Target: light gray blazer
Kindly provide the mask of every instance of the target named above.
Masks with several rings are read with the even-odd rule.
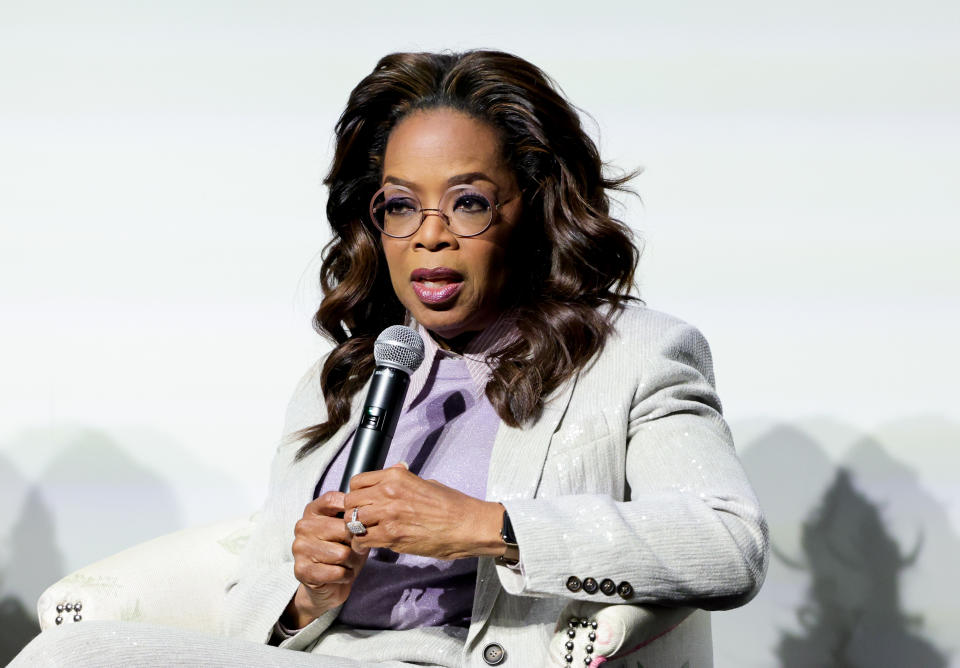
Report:
[[[522,572],[496,566],[491,559],[480,558],[471,626],[464,632],[439,628],[373,632],[345,629],[334,624],[337,610],[328,612],[281,646],[372,661],[395,660],[428,665],[484,667],[483,650],[492,642],[506,650],[506,666],[547,666],[547,646],[563,609],[572,601],[660,606],[722,609],[742,605],[757,592],[765,573],[768,550],[766,524],[737,456],[715,392],[710,351],[699,330],[675,318],[640,306],[628,306],[620,315],[602,353],[549,399],[539,420],[522,430],[502,424],[495,439],[488,477],[487,499],[502,502],[509,511],[521,551]],[[273,463],[267,501],[243,556],[240,575],[229,587],[225,634],[264,643],[297,588],[291,551],[294,525],[311,499],[319,476],[357,422],[366,390],[355,395],[351,421],[301,462],[292,462],[300,443],[283,439]],[[648,645],[657,652],[644,659],[645,648],[631,656],[631,662],[675,655],[678,668],[690,646],[710,647],[708,613],[697,611],[671,632]],[[285,433],[324,421],[325,407],[319,381],[322,359],[304,376],[289,405]],[[570,577],[630,583],[634,593],[630,599],[568,588]],[[711,658],[701,653],[690,666],[708,664]]]

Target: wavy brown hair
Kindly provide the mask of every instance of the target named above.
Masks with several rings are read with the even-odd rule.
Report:
[[[628,299],[639,254],[628,227],[610,215],[609,189],[623,190],[631,175],[607,177],[597,148],[582,128],[578,113],[540,69],[519,57],[496,51],[471,51],[460,54],[396,53],[387,56],[355,87],[336,126],[336,146],[332,166],[324,182],[329,188],[327,214],[334,236],[325,249],[320,275],[323,298],[314,318],[314,327],[336,344],[322,367],[321,384],[327,410],[327,421],[296,433],[307,441],[299,451],[300,458],[321,444],[349,419],[352,396],[363,387],[374,368],[373,343],[384,327],[405,322],[407,314],[392,288],[378,233],[368,219],[368,201],[381,185],[383,157],[389,134],[399,121],[418,109],[451,108],[487,123],[498,131],[505,160],[512,167],[523,194],[522,218],[513,247],[522,251],[524,261],[511,263],[511,285],[524,286],[508,308],[520,336],[492,354],[492,376],[484,391],[503,422],[517,427],[537,418],[545,398],[579,371],[604,347],[614,313]]]

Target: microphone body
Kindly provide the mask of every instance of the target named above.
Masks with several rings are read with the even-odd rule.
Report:
[[[409,376],[402,371],[386,366],[378,366],[374,372],[371,384],[367,394],[360,422],[354,436],[352,445],[339,490],[345,493],[349,491],[349,482],[354,475],[364,472],[382,469],[394,434],[409,383]]]
[[[349,482],[354,475],[364,472],[382,469],[393,438],[410,381],[410,374],[420,366],[424,357],[424,344],[420,334],[408,327],[397,325],[386,328],[378,337],[374,345],[376,366],[364,404],[359,426],[356,431],[340,485],[340,492],[349,492]]]

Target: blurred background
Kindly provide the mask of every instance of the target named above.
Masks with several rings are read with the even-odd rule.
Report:
[[[645,242],[638,289],[648,304],[697,324],[713,345],[719,390],[743,460],[769,517],[774,552],[765,588],[748,607],[712,616],[717,666],[960,666],[960,586],[953,572],[960,561],[960,430],[955,343],[960,337],[960,188],[960,4],[942,1],[582,3],[565,7],[495,0],[479,6],[421,2],[341,4],[288,0],[270,2],[1,0],[0,25],[0,663],[6,663],[37,631],[34,603],[47,584],[85,564],[164,532],[252,512],[261,501],[286,402],[300,374],[327,348],[308,322],[318,300],[319,251],[327,240],[321,179],[330,161],[332,128],[352,86],[388,51],[490,47],[511,51],[539,65],[559,83],[614,167],[645,169],[617,210]]]

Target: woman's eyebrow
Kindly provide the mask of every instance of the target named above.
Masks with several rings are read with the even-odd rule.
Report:
[[[383,178],[383,183],[390,183],[398,185],[412,189],[416,189],[416,184],[413,182],[405,180],[394,176],[388,175]]]
[[[482,172],[474,171],[450,177],[447,181],[447,185],[450,186],[458,184],[470,183],[479,180],[484,180],[491,183],[495,183],[492,178]]]
[[[483,180],[492,183],[496,183],[492,178],[485,173],[476,171],[456,175],[448,178],[446,184],[448,187],[459,184],[470,183],[479,180]],[[392,175],[388,175],[383,178],[383,183],[391,183],[415,190],[417,189],[418,184]]]

